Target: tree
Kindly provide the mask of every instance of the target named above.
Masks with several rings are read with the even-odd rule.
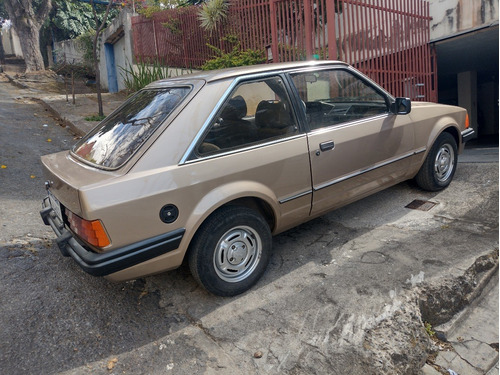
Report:
[[[206,2],[204,1],[206,0],[181,0],[180,2],[180,6],[196,6],[201,5]]]
[[[74,39],[92,30],[96,30],[96,24],[91,4],[74,0],[52,0],[53,4],[53,8],[49,15],[49,22],[44,26],[53,37],[54,41],[58,41],[70,39]],[[116,16],[120,11],[116,9],[110,9],[108,21]],[[103,13],[98,11],[97,15],[100,23],[103,19]]]
[[[99,49],[98,51],[99,38],[100,34],[104,27],[106,23],[112,4],[111,0],[107,3],[104,16],[102,17],[102,21],[99,21],[99,17],[96,9],[96,5],[94,4],[94,0],[90,0],[90,3],[94,17],[96,25],[96,31],[93,42],[93,53],[94,67],[96,75],[96,82],[98,105],[98,114],[100,117],[104,116],[102,98],[100,82],[99,55],[98,57]]]
[[[5,64],[5,52],[2,39],[2,35],[5,19],[7,16],[6,12],[4,8],[3,3],[4,2],[0,1],[0,64]]]
[[[47,17],[52,6],[51,0],[4,0],[4,5],[14,28],[19,36],[21,47],[26,65],[26,72],[40,71],[45,69],[42,55],[40,49],[40,30],[44,22]]]
[[[44,55],[47,51],[46,45],[55,47],[55,43],[60,41],[72,39],[87,41],[89,35],[92,34],[92,39],[96,29],[96,24],[90,3],[76,0],[52,0],[53,5],[48,17],[40,33],[40,43],[42,55],[48,60],[49,56]],[[68,63],[82,64],[92,66],[92,41],[90,43],[81,43],[84,48],[84,61],[74,61]],[[120,13],[119,7],[112,7],[107,18],[108,22]],[[101,22],[104,14],[104,13],[100,11],[97,14]]]

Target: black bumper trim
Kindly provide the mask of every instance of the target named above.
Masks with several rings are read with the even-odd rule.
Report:
[[[462,138],[462,143],[464,143],[464,144],[471,139],[475,132],[473,128],[469,128],[461,132]]]
[[[62,254],[66,256],[71,256],[83,270],[92,275],[97,276],[103,276],[123,270],[169,252],[178,248],[185,232],[185,228],[182,228],[142,241],[120,248],[103,253],[95,253],[88,250],[80,244],[58,219],[50,206],[47,205],[48,198],[45,198],[40,213],[45,224],[50,225],[57,236],[56,241]]]

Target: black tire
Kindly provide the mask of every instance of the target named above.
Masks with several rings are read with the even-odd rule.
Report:
[[[202,225],[193,239],[188,254],[188,262],[193,277],[208,291],[219,296],[233,296],[243,293],[255,284],[263,274],[269,261],[272,245],[272,238],[269,226],[262,216],[255,211],[246,207],[234,206],[226,206],[213,213]]]
[[[431,191],[438,191],[447,187],[451,182],[456,171],[458,155],[457,152],[457,144],[455,138],[449,133],[446,132],[439,135],[432,147],[418,173],[415,178],[417,185],[424,190]]]

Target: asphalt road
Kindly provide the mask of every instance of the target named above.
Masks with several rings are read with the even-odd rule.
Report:
[[[152,341],[168,333],[168,320],[174,318],[165,318],[154,294],[142,296],[143,283],[113,284],[85,274],[68,259],[62,257],[53,242],[54,235],[41,221],[39,213],[45,192],[39,156],[69,148],[75,141],[71,133],[57,124],[40,105],[20,97],[29,96],[31,92],[18,89],[5,82],[0,82],[0,302],[0,374],[49,374],[93,361],[109,354],[125,352]]]
[[[460,163],[454,182],[441,193],[423,193],[409,181],[276,236],[270,265],[262,280],[249,292],[232,299],[211,296],[198,286],[185,268],[128,283],[115,284],[87,275],[70,259],[62,257],[52,241],[54,236],[38,215],[44,192],[39,156],[69,148],[74,141],[73,135],[56,123],[38,104],[14,98],[29,94],[0,81],[0,166],[0,229],[0,373],[5,374],[169,374],[236,374],[263,373],[311,374],[315,373],[346,374],[384,373],[383,360],[370,358],[364,352],[377,345],[374,332],[382,332],[381,322],[408,309],[414,315],[408,293],[422,280],[431,282],[463,272],[477,257],[498,247],[498,163]],[[429,211],[410,210],[404,207],[415,199],[429,200],[437,204]],[[391,360],[410,361],[404,338],[392,350],[401,350]]]

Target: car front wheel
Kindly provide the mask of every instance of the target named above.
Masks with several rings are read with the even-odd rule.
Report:
[[[437,139],[432,147],[415,179],[418,186],[425,190],[432,191],[438,191],[447,187],[451,182],[455,173],[457,164],[457,144],[454,137],[448,133],[442,133]]]
[[[220,209],[210,216],[200,228],[193,240],[188,255],[189,266],[194,278],[206,289],[213,294],[221,296],[233,296],[244,292],[256,283],[264,272],[269,261],[272,244],[272,239],[269,226],[262,216],[253,210],[245,207],[233,206],[228,206]]]

